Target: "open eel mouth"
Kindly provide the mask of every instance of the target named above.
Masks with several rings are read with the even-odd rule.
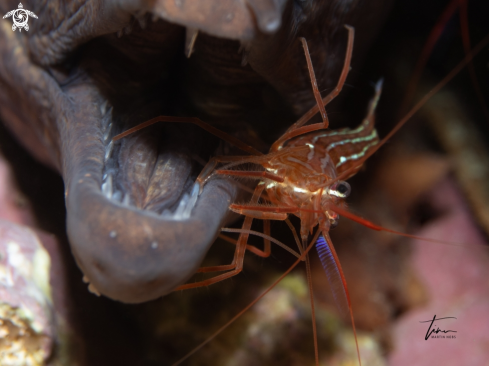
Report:
[[[24,7],[36,13],[39,19],[31,19],[29,33],[13,32],[7,21],[0,24],[0,108],[4,122],[37,158],[61,172],[65,183],[68,234],[73,253],[92,290],[114,299],[126,302],[142,302],[165,295],[184,282],[194,273],[223,225],[230,220],[229,207],[239,192],[231,179],[215,178],[208,182],[200,196],[196,197],[193,183],[202,166],[195,161],[205,162],[215,153],[238,153],[197,127],[170,123],[152,127],[114,143],[112,137],[128,128],[158,115],[174,115],[198,117],[256,146],[260,146],[257,135],[266,136],[270,141],[314,103],[302,49],[295,40],[298,35],[308,39],[317,77],[322,89],[335,85],[342,65],[346,38],[342,24],[351,24],[357,28],[354,64],[381,22],[373,28],[364,14],[382,16],[386,9],[378,4],[359,5],[357,1],[223,1],[217,6],[211,1],[115,1],[25,3]],[[17,6],[12,0],[1,4],[4,13]],[[189,60],[183,56],[193,52]]]

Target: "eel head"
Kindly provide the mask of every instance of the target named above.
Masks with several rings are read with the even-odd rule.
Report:
[[[174,0],[57,0],[53,1],[24,1],[24,7],[38,16],[29,18],[29,31],[12,31],[12,19],[3,19],[0,25],[0,113],[5,124],[37,159],[57,170],[64,178],[67,213],[67,229],[72,251],[92,290],[116,300],[133,303],[147,301],[165,295],[184,282],[195,272],[223,225],[233,218],[227,208],[238,196],[237,184],[230,179],[218,178],[208,181],[193,207],[193,183],[203,164],[214,154],[238,154],[232,147],[194,126],[168,123],[154,126],[114,143],[111,137],[158,114],[198,117],[262,150],[299,115],[314,103],[305,61],[297,36],[307,37],[321,89],[335,85],[342,64],[346,40],[345,23],[357,27],[354,60],[359,58],[376,28],[371,21],[385,11],[381,5],[389,0],[372,1],[367,4],[354,0],[313,1],[307,0],[204,0],[196,1]],[[3,15],[17,7],[16,1],[3,1],[0,6]]]

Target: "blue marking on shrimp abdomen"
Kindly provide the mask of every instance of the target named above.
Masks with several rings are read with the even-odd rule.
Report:
[[[337,308],[342,316],[348,316],[348,301],[341,277],[340,271],[330,248],[323,235],[320,235],[316,242],[316,247],[318,254],[332,291]]]

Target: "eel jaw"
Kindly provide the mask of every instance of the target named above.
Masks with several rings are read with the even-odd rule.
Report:
[[[151,138],[154,130],[124,139],[118,146],[110,142],[112,137],[130,126],[144,121],[145,109],[151,110],[151,106],[140,106],[137,117],[124,106],[134,96],[150,92],[161,70],[170,69],[171,55],[182,51],[179,44],[185,39],[185,28],[158,20],[162,18],[229,39],[250,40],[256,33],[256,26],[267,34],[279,28],[284,1],[228,1],[220,3],[220,11],[216,13],[214,1],[184,2],[132,0],[126,1],[88,1],[83,4],[50,2],[49,6],[27,0],[24,6],[38,15],[27,34],[13,33],[7,21],[0,24],[1,50],[0,75],[0,111],[6,124],[38,159],[59,171],[65,182],[68,234],[73,254],[92,291],[123,302],[134,303],[151,300],[165,295],[184,282],[194,273],[222,227],[229,219],[228,205],[236,198],[237,190],[233,182],[226,179],[210,180],[196,201],[192,191],[197,172],[191,157],[199,154],[205,162],[215,151],[217,140],[210,138],[214,147],[194,148],[195,139],[190,139],[178,148],[167,141],[178,132],[162,133],[165,145]],[[136,37],[130,38],[135,27],[149,34],[146,40],[155,40],[156,45],[146,44]],[[115,52],[118,63],[114,65],[102,62],[107,48]],[[4,13],[15,5],[13,1],[5,1],[0,7]],[[166,112],[164,107],[154,109],[147,119]],[[124,43],[128,38],[133,41],[132,48]]]
[[[153,138],[154,128],[125,139],[117,145],[110,145],[112,136],[126,129],[128,124],[136,124],[145,120],[123,112],[124,100],[110,109],[111,90],[103,90],[100,77],[90,72],[90,65],[73,76],[66,76],[55,69],[41,67],[33,63],[26,49],[19,46],[19,36],[11,31],[8,22],[1,22],[0,27],[0,52],[2,59],[0,63],[0,102],[2,117],[8,126],[34,155],[61,172],[65,183],[68,234],[72,251],[92,290],[116,300],[129,303],[137,303],[151,300],[167,294],[194,274],[222,227],[230,219],[229,204],[235,200],[237,192],[234,182],[227,179],[215,179],[206,184],[194,207],[189,206],[197,170],[191,158],[192,154],[204,153],[204,160],[215,150],[217,139],[210,139],[210,147],[193,146],[198,135],[190,128],[183,137],[190,145],[177,149],[173,143],[184,127],[164,127],[160,133],[162,140]],[[154,108],[142,106],[155,116]],[[146,168],[141,170],[141,160],[146,162]],[[113,189],[108,188],[111,173]],[[120,168],[113,174],[112,170],[117,164]]]
[[[170,141],[183,133],[177,127],[164,127],[166,140],[154,140],[153,129],[128,138],[119,145],[110,145],[111,136],[159,114],[197,116],[190,108],[167,113],[164,106],[150,107],[154,100],[146,97],[161,86],[154,83],[164,70],[171,70],[172,54],[182,54],[186,29],[168,22],[174,22],[185,26],[189,35],[197,29],[202,30],[196,47],[206,48],[205,67],[218,65],[219,70],[212,69],[211,89],[199,76],[203,68],[193,67],[186,90],[194,110],[205,111],[200,117],[208,121],[247,125],[251,119],[256,129],[278,132],[307,110],[313,102],[308,74],[304,69],[302,50],[294,45],[296,31],[308,38],[318,79],[326,89],[335,85],[344,58],[329,55],[343,55],[344,37],[334,37],[346,23],[357,26],[358,22],[349,18],[354,2],[343,1],[221,0],[218,20],[211,16],[215,0],[187,1],[161,0],[97,0],[82,2],[50,1],[48,6],[42,2],[26,0],[23,6],[38,15],[28,33],[12,32],[10,22],[0,22],[0,112],[4,121],[33,155],[62,174],[65,183],[69,239],[74,255],[94,291],[124,302],[142,302],[164,295],[192,275],[221,228],[229,218],[228,204],[234,201],[237,191],[234,182],[222,179],[210,181],[204,188],[193,209],[187,208],[197,170],[191,163],[195,153],[205,161],[215,152],[217,140],[210,141],[212,146],[193,146],[198,139],[191,139],[177,149]],[[0,4],[3,14],[17,7],[16,1],[6,0]],[[229,69],[229,65],[237,67],[238,82],[221,71]],[[358,34],[359,38],[376,29],[368,23]],[[242,54],[238,52],[240,42],[218,39],[208,34],[242,41]],[[109,49],[117,63],[106,62]],[[144,105],[130,104],[136,94]],[[372,1],[374,9],[383,9],[378,4],[389,0]],[[144,141],[157,145],[159,149],[147,148]],[[204,7],[200,10],[185,8],[193,5]],[[189,62],[194,62],[199,53],[195,52]],[[233,87],[233,93],[229,93],[223,86]],[[184,132],[185,139],[196,132]],[[323,42],[329,36],[336,42]]]
[[[186,280],[193,274],[213,242],[228,215],[228,206],[235,199],[236,191],[233,182],[224,179],[209,181],[193,208],[191,201],[197,197],[192,185],[195,176],[191,174],[192,161],[185,154],[172,150],[153,151],[147,144],[143,135],[127,138],[118,148],[120,157],[124,155],[125,146],[130,152],[143,150],[144,159],[150,165],[152,155],[155,162],[149,169],[152,174],[147,175],[137,171],[140,161],[124,158],[124,169],[119,169],[119,179],[113,178],[113,189],[107,188],[116,156],[109,155],[107,132],[97,107],[104,104],[93,102],[97,92],[85,84],[64,90],[69,100],[76,95],[77,102],[67,122],[71,129],[62,130],[63,150],[62,154],[65,168],[64,177],[66,186],[67,224],[72,251],[92,290],[114,299],[130,303],[142,302],[161,297]],[[168,197],[157,204],[154,200],[135,199],[143,187],[146,198],[156,189]],[[116,186],[125,191],[118,196]],[[126,173],[132,167],[136,167],[136,172]],[[147,181],[144,187],[141,182],[145,177]],[[91,136],[83,140],[78,136]]]

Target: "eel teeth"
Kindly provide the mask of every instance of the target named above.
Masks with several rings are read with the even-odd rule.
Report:
[[[112,124],[113,126],[112,122],[110,122],[107,127],[104,133],[104,134],[103,138],[105,143],[106,143],[110,136],[110,135],[112,128]]]
[[[241,65],[243,67],[247,65],[248,63],[248,58],[251,48],[251,44],[250,42],[242,41],[239,48],[238,53],[240,53],[242,54],[242,58]]]
[[[112,195],[112,200],[119,202],[121,202],[122,198],[122,192],[118,190],[115,190]]]
[[[107,99],[100,107],[100,111],[102,115],[105,115],[106,113],[107,108],[108,104],[108,103]]]
[[[107,169],[105,173],[103,175],[103,182],[105,182],[106,181],[108,176],[110,175],[114,175],[115,177],[116,173],[116,169],[114,168],[109,168],[111,169]]]
[[[198,183],[194,183],[190,196],[187,192],[184,194],[179,202],[178,206],[173,215],[170,210],[166,209],[163,211],[162,216],[171,220],[180,221],[189,219],[192,211],[197,201],[199,195],[200,187]]]
[[[131,201],[130,196],[128,193],[125,193],[122,201],[122,204],[126,206],[130,206],[131,205]]]
[[[117,175],[116,163],[113,156],[115,143],[110,139],[114,126],[112,118],[113,107],[106,101],[100,105],[100,111],[102,115],[103,141],[105,147],[104,158],[104,169],[102,177],[101,191],[105,197],[129,208],[132,204],[131,197],[129,193],[119,187],[114,179]],[[183,194],[175,210],[165,209],[161,215],[167,219],[177,221],[188,220],[191,216],[192,211],[196,204],[200,193],[200,184],[194,183],[187,192]],[[194,42],[198,32],[196,29],[192,34],[194,35]]]
[[[183,215],[186,219],[190,218],[191,212],[195,206],[196,203],[199,195],[200,190],[200,186],[197,182],[195,183],[194,183],[190,197],[183,213]]]
[[[88,289],[90,292],[98,297],[100,297],[101,294],[100,293],[91,282],[88,286]]]
[[[103,184],[102,185],[102,192],[107,198],[111,199],[112,197],[113,187],[112,174],[108,174],[107,178]]]
[[[188,59],[189,59],[193,52],[196,39],[197,39],[198,33],[198,29],[189,27],[187,27],[186,30],[185,50],[185,54]]]
[[[135,18],[138,22],[141,29],[145,29],[147,25],[147,21],[148,19],[145,12],[141,12],[140,14],[135,15]]]
[[[110,157],[113,150],[114,144],[115,143],[111,140],[107,146],[106,148],[105,155],[105,162],[107,162]]]
[[[103,120],[106,120],[111,121],[112,119],[112,115],[113,109],[112,105],[106,112],[103,118],[105,119]]]

